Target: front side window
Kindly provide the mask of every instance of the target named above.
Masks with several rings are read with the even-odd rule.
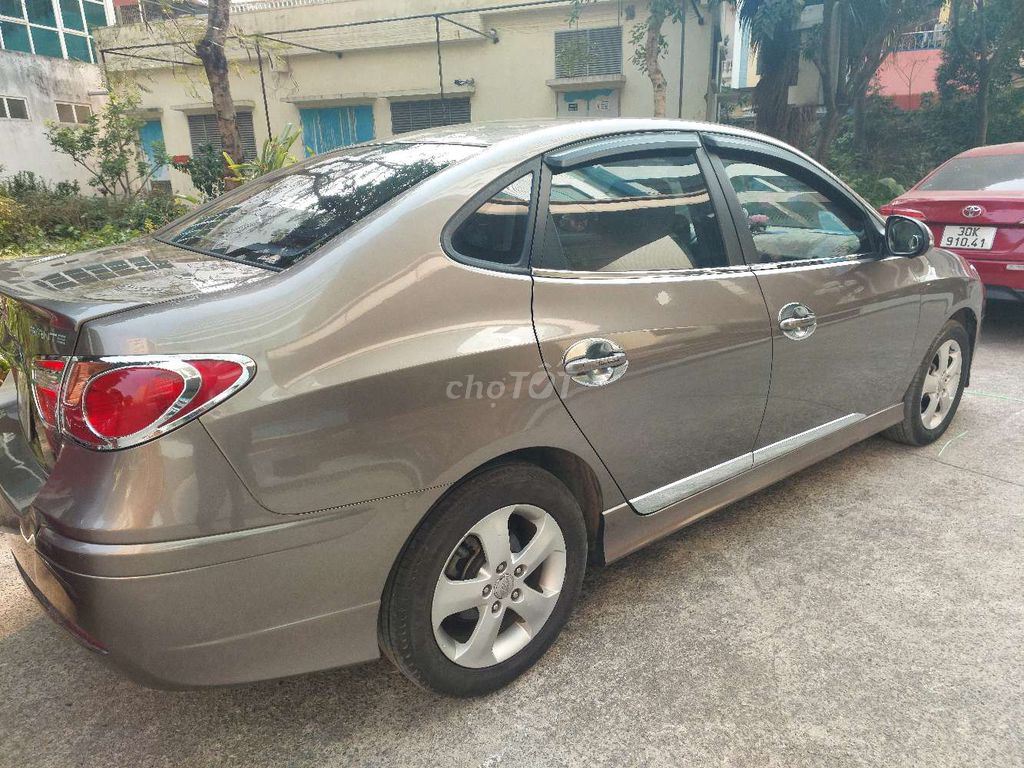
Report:
[[[248,182],[237,194],[228,194],[175,227],[160,239],[165,242],[212,255],[274,268],[285,268],[294,264],[392,199],[446,167],[479,152],[479,147],[435,144],[387,144],[358,146],[308,160],[293,167],[283,175]]]
[[[461,224],[452,236],[451,245],[458,254],[472,259],[503,265],[511,265],[520,262],[525,245],[529,215],[529,208],[534,174],[529,173],[508,185],[488,199]]]
[[[705,181],[693,153],[670,153],[601,161],[552,175],[545,236],[535,266],[551,269],[596,272],[621,272],[699,269],[728,266],[728,259]]]
[[[837,194],[824,191],[822,186],[813,186],[785,171],[767,165],[767,161],[739,158],[723,160],[729,180],[738,198],[751,233],[760,263],[771,263],[852,256],[870,251],[871,247],[865,216]]]

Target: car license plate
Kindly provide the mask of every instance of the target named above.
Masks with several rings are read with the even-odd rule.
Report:
[[[940,247],[973,250],[991,250],[993,245],[997,230],[997,227],[963,226],[945,226]]]

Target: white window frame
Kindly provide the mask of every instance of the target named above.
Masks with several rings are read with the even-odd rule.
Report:
[[[0,119],[17,121],[22,122],[30,122],[32,118],[32,113],[29,108],[29,104],[27,98],[14,96],[0,95],[0,99],[4,100],[4,116]],[[8,100],[12,100],[11,99],[19,101],[24,103],[27,118],[15,118],[10,116],[10,110]]]

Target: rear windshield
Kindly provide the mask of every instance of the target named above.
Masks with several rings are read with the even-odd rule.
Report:
[[[956,158],[943,165],[933,176],[922,183],[919,189],[933,191],[971,191],[982,190],[1018,192],[1024,190],[1024,154]]]
[[[460,145],[395,143],[352,147],[301,163],[288,173],[270,180],[258,179],[247,183],[238,194],[230,194],[158,238],[164,242],[211,255],[277,269],[291,266],[398,195],[452,164],[478,153],[480,148]]]

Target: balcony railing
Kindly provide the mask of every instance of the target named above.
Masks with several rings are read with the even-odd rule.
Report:
[[[922,31],[906,33],[900,35],[897,41],[897,51],[903,51],[935,50],[942,48],[945,42],[946,36],[946,31],[942,29],[936,29],[934,30]]]

